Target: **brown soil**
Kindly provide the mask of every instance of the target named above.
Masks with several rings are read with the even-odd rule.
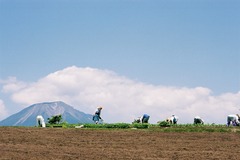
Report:
[[[240,153],[240,133],[165,133],[156,131],[142,130],[112,130],[90,129],[74,129],[52,128],[46,128],[0,127],[0,159],[39,159],[43,160],[56,159],[115,159],[134,159],[138,160],[143,159],[195,159],[239,159]]]

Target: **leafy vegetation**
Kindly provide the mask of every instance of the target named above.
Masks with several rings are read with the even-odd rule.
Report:
[[[107,124],[84,124],[84,128],[121,128],[122,129],[129,128],[129,124],[125,123],[117,123],[109,124],[105,123]]]
[[[207,124],[203,125],[205,124],[171,124],[163,122],[160,122],[159,124],[155,126],[156,129],[156,126],[160,126],[160,131],[165,132],[232,132],[233,129],[235,129],[240,132],[240,128],[238,127],[228,127],[225,125]]]
[[[170,127],[171,126],[169,122],[163,121],[161,122],[159,122],[159,126],[162,127]]]
[[[142,123],[133,123],[131,126],[131,128],[144,129],[149,128],[150,124],[146,123],[140,124]]]
[[[125,123],[114,123],[94,124],[69,124],[66,122],[61,122],[63,123],[53,124],[47,124],[47,127],[52,127],[71,128],[76,128],[95,129],[133,129],[131,128],[138,129],[146,129],[149,131],[168,132],[233,132],[240,133],[240,127],[236,127],[230,126],[232,127],[227,127],[226,125],[206,124],[196,124],[198,125],[190,124],[171,124],[163,122],[159,122],[158,124],[150,124],[144,123],[146,124],[136,123],[131,124]]]
[[[54,115],[56,116],[52,116],[51,118],[48,118],[48,123],[51,124],[59,124],[62,120],[62,115]]]

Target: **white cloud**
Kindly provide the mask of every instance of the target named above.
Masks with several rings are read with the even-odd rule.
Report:
[[[1,80],[0,83],[4,84],[2,91],[6,93],[7,92],[14,92],[18,91],[23,88],[27,86],[26,85],[24,82],[18,81],[16,77],[10,77],[6,80]]]
[[[7,111],[5,106],[3,100],[0,99],[0,120],[1,120],[5,118],[6,118],[7,114]]]
[[[80,68],[73,66],[50,74],[34,83],[30,83],[18,82],[16,79],[11,81],[4,86],[4,91],[12,94],[12,100],[15,102],[26,105],[30,105],[34,103],[49,101],[56,101],[60,100],[65,102],[86,113],[93,113],[96,107],[100,105],[105,107],[102,112],[102,117],[108,122],[131,122],[135,118],[144,113],[148,113],[151,117],[149,122],[155,123],[159,120],[163,120],[173,114],[178,115],[180,123],[192,123],[194,116],[199,115],[208,123],[225,123],[226,117],[229,114],[235,113],[239,111],[240,97],[240,93],[228,93],[218,96],[212,96],[210,89],[202,87],[190,88],[182,87],[184,88],[160,86],[156,86],[131,80],[125,77],[120,76],[113,72],[108,70],[103,70],[92,68]]]

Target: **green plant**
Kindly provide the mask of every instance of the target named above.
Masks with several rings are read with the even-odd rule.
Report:
[[[115,123],[109,124],[105,123],[107,124],[84,124],[84,128],[122,128],[120,129],[130,128],[130,125],[126,123]]]
[[[132,126],[132,128],[143,129],[149,128],[149,124],[145,123],[133,123]]]
[[[123,128],[121,129],[125,128],[129,128],[130,125],[126,123],[116,123],[114,124],[104,124],[106,128]]]
[[[164,121],[163,121],[159,123],[159,126],[162,127],[170,127],[171,126],[168,122]]]
[[[50,117],[52,118],[48,118],[48,123],[51,124],[59,124],[60,123],[62,119],[62,115],[56,115],[54,116]]]

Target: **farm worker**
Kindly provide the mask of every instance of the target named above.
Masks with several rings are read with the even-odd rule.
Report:
[[[132,123],[140,123],[141,121],[141,117],[139,117],[135,119],[134,120]]]
[[[240,122],[240,117],[237,113],[236,115],[228,115],[227,118],[227,125],[228,127],[231,123],[233,126],[239,126]]]
[[[177,124],[178,118],[177,116],[173,115],[172,116],[172,120],[173,124]]]
[[[148,121],[150,117],[149,115],[145,114],[140,118],[141,123],[148,123]]]
[[[204,123],[203,119],[198,116],[197,116],[195,117],[194,118],[194,124],[204,124]]]
[[[102,120],[101,115],[100,117],[101,113],[101,110],[104,108],[100,106],[98,107],[97,108],[94,115],[93,116],[93,121],[97,124],[98,124],[100,119]]]
[[[37,126],[43,127],[47,127],[46,126],[43,116],[42,118],[42,115],[38,115],[36,118],[37,122]]]
[[[166,119],[166,121],[172,124],[177,124],[178,120],[178,117],[174,115],[172,115],[172,116]]]

